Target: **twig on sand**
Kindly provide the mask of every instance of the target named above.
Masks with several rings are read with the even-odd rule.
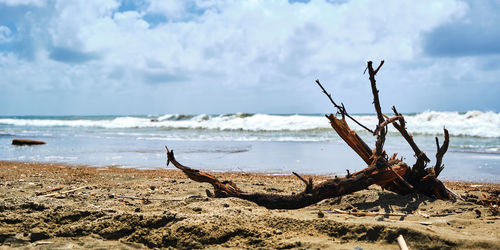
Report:
[[[397,240],[400,250],[408,250],[407,244],[406,243],[402,235],[399,235],[397,238]]]
[[[380,216],[378,215],[387,216],[406,216],[410,214],[400,213],[391,213],[373,212],[354,211],[345,211],[338,209],[334,209],[330,211],[328,210],[325,211],[330,212],[343,214],[347,214],[359,216]]]
[[[143,198],[141,197],[127,196],[118,195],[113,197],[124,199],[141,200],[147,200],[151,201],[151,200],[168,201],[178,201],[176,200],[170,200],[159,198]]]
[[[39,241],[34,243],[36,246],[43,245],[47,245],[55,243],[56,242],[43,241]]]
[[[426,226],[430,226],[434,223],[431,222],[425,221],[408,221],[396,220],[388,219],[384,219],[384,221],[395,223],[411,223],[418,224]]]
[[[70,193],[83,189],[87,188],[89,186],[81,186],[83,187],[76,188],[62,192],[58,192],[44,195],[39,196],[41,197],[51,197],[64,194]]]
[[[394,213],[374,212],[369,212],[361,211],[349,204],[347,204],[357,211],[346,211],[338,209],[332,209],[334,210],[326,209],[322,211],[333,213],[346,214],[348,214],[358,216],[406,216],[414,214],[415,213]],[[426,218],[433,217],[443,217],[455,214],[456,213],[440,214],[426,214],[419,211],[416,213]]]
[[[457,199],[462,200],[460,201],[465,201],[462,197],[451,190],[447,188],[445,189],[449,192],[450,192],[451,195]]]
[[[47,190],[41,191],[34,193],[38,196],[43,195],[49,193],[63,189],[63,187],[57,187],[55,188],[49,189]]]

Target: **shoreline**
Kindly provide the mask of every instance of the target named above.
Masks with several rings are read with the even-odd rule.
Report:
[[[70,167],[98,168],[106,168],[127,169],[131,169],[141,171],[153,171],[157,170],[174,171],[178,171],[178,169],[174,167],[170,166],[160,167],[140,167],[132,166],[112,165],[94,166],[96,165],[81,164],[65,162],[55,162],[33,161],[0,160],[0,164],[3,163],[38,164],[42,165],[46,164],[51,165],[62,165]],[[202,171],[218,175],[233,174],[246,174],[268,176],[293,176],[292,171],[287,172],[283,171],[282,172],[276,171],[261,171],[227,170],[229,171],[221,170],[213,170],[200,168],[199,170],[204,170]],[[478,181],[468,181],[449,179],[442,179],[442,182],[446,184],[449,183],[456,183],[466,185],[466,184],[475,185],[492,185],[500,187],[500,179],[498,182]],[[336,176],[342,176],[344,175],[326,174],[315,174],[307,173],[303,174],[299,173],[299,174],[309,176],[314,176],[322,178],[332,178]]]
[[[164,146],[174,149],[181,161],[191,167],[217,172],[240,171],[259,173],[268,173],[289,174],[293,171],[297,173],[336,176],[344,176],[348,168],[352,173],[367,166],[344,142],[322,143],[270,142],[240,141],[235,142],[213,141],[149,141],[137,140],[133,137],[127,136],[108,139],[79,136],[65,138],[57,137],[45,145],[34,147],[16,147],[0,143],[0,159],[4,160],[67,163],[78,165],[105,166],[114,165],[139,168],[164,168],[166,161]],[[445,155],[445,168],[441,175],[441,179],[465,181],[499,183],[500,155],[450,152]],[[404,157],[406,162],[414,162],[414,154],[410,147],[404,146],[398,146],[399,141],[387,146],[387,152],[398,152],[398,157]],[[421,148],[427,152],[434,152],[436,146],[432,143],[432,148]],[[0,138],[0,142],[6,142],[7,138]],[[434,138],[427,140],[434,142]]]
[[[500,218],[497,207],[478,205],[485,196],[496,197],[497,204],[500,191],[500,184],[489,183],[445,181],[446,185],[470,201],[449,202],[411,195],[402,196],[382,190],[376,186],[336,199],[328,199],[302,209],[292,210],[270,210],[236,198],[215,199],[206,197],[205,190],[211,185],[190,181],[180,170],[158,169],[151,170],[115,167],[92,167],[80,165],[0,161],[0,247],[62,248],[70,246],[74,248],[142,248],[146,247],[175,248],[329,248],[352,249],[357,246],[366,249],[382,248],[397,249],[396,236],[402,234],[410,248],[420,249],[433,248],[466,248],[487,249],[500,248]],[[251,192],[267,192],[285,194],[303,190],[303,183],[292,175],[265,175],[257,173],[227,173],[211,172],[220,179],[234,181],[240,187]],[[375,216],[359,216],[337,212],[356,212],[352,208],[369,213],[380,213]],[[329,177],[315,175],[303,175],[313,178],[316,183]]]

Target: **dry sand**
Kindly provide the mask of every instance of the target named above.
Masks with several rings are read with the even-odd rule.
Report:
[[[311,248],[332,249],[399,249],[395,239],[402,234],[411,249],[500,249],[499,218],[497,207],[486,207],[478,204],[489,198],[490,203],[498,203],[500,184],[447,183],[447,185],[472,202],[460,201],[456,202],[444,201],[413,195],[401,196],[373,186],[369,189],[337,199],[326,200],[306,208],[295,210],[269,210],[246,201],[234,198],[219,199],[206,197],[204,190],[211,186],[190,181],[178,170],[142,170],[107,167],[96,168],[80,166],[11,162],[0,162],[0,248],[102,248],[111,249],[148,248],[286,248],[307,249]],[[215,174],[220,179],[234,180],[242,190],[281,193],[301,192],[304,184],[293,176],[275,176],[241,173]],[[335,213],[339,211],[354,211],[353,206],[360,211],[375,213],[403,213],[408,215],[396,215],[359,216]],[[58,191],[46,192],[44,196],[36,193],[60,187]],[[314,176],[315,181],[319,182],[326,177]]]

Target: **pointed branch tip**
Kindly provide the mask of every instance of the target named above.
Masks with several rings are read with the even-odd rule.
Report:
[[[375,76],[380,69],[384,63],[384,61],[383,59],[377,68],[374,72],[374,74]]]
[[[305,179],[295,172],[292,172],[293,174],[307,185],[308,183]]]

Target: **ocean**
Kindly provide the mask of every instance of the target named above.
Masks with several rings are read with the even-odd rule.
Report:
[[[177,158],[181,163],[195,168],[216,171],[261,172],[272,174],[289,174],[293,171],[306,174],[345,175],[347,168],[352,172],[366,167],[363,162],[336,134],[323,114],[236,114],[205,114],[195,115],[177,114],[130,116],[0,116],[0,159],[11,161],[28,161],[79,164],[94,166],[116,166],[148,169],[153,168],[173,168],[166,166],[165,145],[174,150]],[[450,147],[443,160],[445,167],[440,179],[467,181],[500,182],[500,113],[473,111],[463,113],[426,111],[421,113],[405,114],[408,129],[421,149],[433,160],[436,149],[434,136],[443,141],[443,127],[448,128],[450,135]],[[410,165],[416,161],[409,146],[394,128],[390,127],[385,146],[388,154],[398,153]],[[21,138],[47,141],[46,145],[34,146],[13,146],[10,141],[15,138]],[[374,147],[375,137],[348,119],[349,125],[370,145]],[[359,114],[353,117],[374,130],[377,119],[374,114]]]

